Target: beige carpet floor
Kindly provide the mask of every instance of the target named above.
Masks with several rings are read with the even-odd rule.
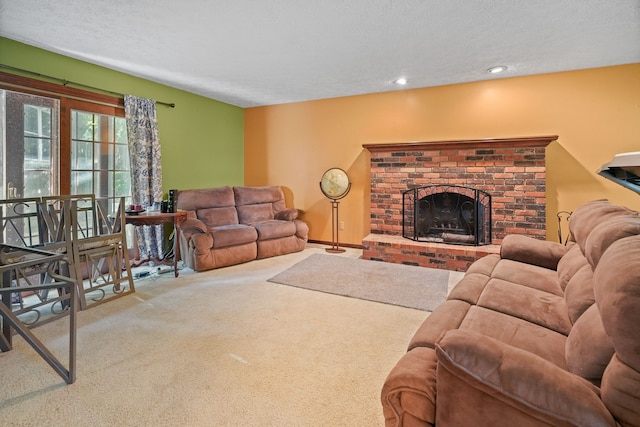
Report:
[[[323,293],[267,282],[273,276],[314,253],[324,253],[322,247],[311,245],[303,252],[201,273],[183,270],[179,279],[167,274],[136,280],[136,293],[79,313],[78,357],[77,381],[69,386],[19,337],[15,339],[15,350],[0,355],[0,425],[10,426],[382,426],[383,420],[379,396],[385,376],[405,351],[408,340],[428,314],[422,311]],[[62,360],[66,362],[67,324],[64,319],[33,330]],[[359,257],[360,251],[349,249],[342,256]]]

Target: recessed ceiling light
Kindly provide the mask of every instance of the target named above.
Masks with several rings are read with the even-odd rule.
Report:
[[[492,67],[487,70],[488,73],[495,74],[503,72],[507,70],[507,66],[494,66],[496,67]]]
[[[397,79],[394,81],[395,84],[400,85],[402,86],[407,84],[408,82],[406,78],[402,77]]]

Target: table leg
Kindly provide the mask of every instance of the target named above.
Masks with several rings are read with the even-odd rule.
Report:
[[[174,231],[175,229],[174,238],[174,270],[175,278],[179,276],[178,266],[178,262],[180,254],[180,222],[176,216],[174,219]]]
[[[0,338],[0,352],[8,351],[12,349],[12,335],[11,326],[8,317],[0,314],[0,318],[2,319],[2,335]],[[2,292],[0,304],[4,304],[10,312],[12,308],[12,292]],[[9,270],[2,273],[2,282],[0,283],[0,287],[7,288],[11,288],[11,275]]]

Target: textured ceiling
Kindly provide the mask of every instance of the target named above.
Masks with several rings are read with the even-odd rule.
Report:
[[[403,75],[409,82],[404,88],[426,87],[490,79],[640,62],[640,0],[327,0],[321,1],[271,0],[0,0],[0,35],[8,38],[239,106],[248,107],[396,90],[393,80]],[[485,71],[493,65],[507,65],[509,70],[499,75],[490,75]]]

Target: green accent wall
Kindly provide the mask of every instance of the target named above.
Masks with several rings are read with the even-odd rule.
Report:
[[[0,37],[0,64],[6,65],[119,93],[124,93],[168,103],[176,103],[175,109],[158,103],[157,108],[159,131],[162,150],[163,185],[165,192],[173,188],[179,189],[202,188],[226,185],[244,185],[244,110],[238,107],[89,63]],[[4,72],[19,74],[10,70],[0,68]]]

